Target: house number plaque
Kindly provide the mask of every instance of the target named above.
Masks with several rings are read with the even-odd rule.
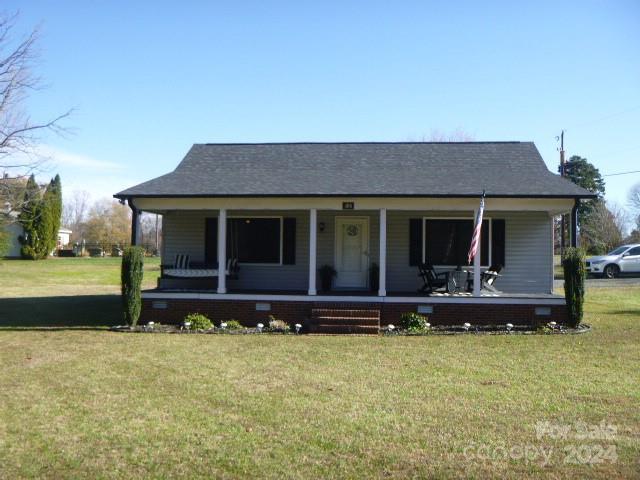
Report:
[[[342,205],[343,210],[353,210],[354,208],[354,202],[343,202]]]

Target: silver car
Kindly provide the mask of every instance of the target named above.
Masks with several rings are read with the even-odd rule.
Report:
[[[621,246],[602,256],[594,256],[586,259],[586,265],[587,273],[601,275],[605,278],[615,278],[621,273],[640,273],[640,244],[631,244]]]

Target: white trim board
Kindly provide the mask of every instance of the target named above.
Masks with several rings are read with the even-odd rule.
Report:
[[[345,212],[342,204],[346,201],[354,203],[354,209],[348,211],[369,210],[375,211],[381,209],[407,211],[459,211],[472,212],[478,206],[479,196],[474,198],[462,198],[458,197],[444,198],[368,197],[263,197],[259,198],[245,197],[231,198],[227,197],[213,198],[152,198],[134,197],[133,202],[136,208],[147,211],[194,210],[216,210],[223,208],[230,210],[307,210],[313,208],[320,210],[336,210]],[[574,205],[574,198],[490,198],[485,198],[485,211],[544,211],[554,215],[569,212]]]
[[[476,297],[398,297],[362,296],[347,296],[343,295],[333,296],[283,295],[255,294],[237,294],[229,293],[225,294],[186,292],[142,292],[142,299],[175,300],[215,300],[280,301],[310,302],[319,303],[323,302],[338,303],[342,302],[349,303],[399,303],[422,304],[471,304],[504,305],[565,305],[565,299],[561,297],[556,298],[520,297],[496,297],[492,296]]]

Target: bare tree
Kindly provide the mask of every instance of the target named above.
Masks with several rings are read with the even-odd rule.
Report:
[[[141,233],[141,243],[149,252],[158,251],[161,247],[162,217],[157,214],[143,212],[140,219]]]
[[[467,132],[462,128],[458,127],[453,132],[447,133],[437,129],[432,129],[429,137],[423,136],[422,141],[440,142],[461,142],[474,141],[475,137],[471,134]]]
[[[131,232],[131,212],[129,208],[112,199],[104,199],[96,202],[89,211],[86,223],[86,235],[85,240],[89,243],[99,244],[103,248],[107,250],[113,245],[123,246],[129,243]]]
[[[633,210],[635,214],[640,215],[640,182],[632,186],[628,194],[628,203],[629,207]]]
[[[62,225],[72,230],[72,236],[74,240],[83,238],[84,229],[90,205],[90,196],[89,192],[82,190],[76,190],[69,199],[64,202],[63,206]]]
[[[583,245],[589,252],[597,254],[604,253],[620,245],[623,241],[627,220],[624,210],[615,204],[607,205],[603,200],[598,200],[595,204],[592,214],[581,227],[581,241]]]
[[[46,131],[63,132],[59,122],[71,113],[70,110],[52,119],[38,122],[32,120],[25,110],[25,102],[29,94],[41,88],[41,80],[32,72],[38,58],[36,47],[39,33],[37,27],[22,39],[15,40],[13,34],[18,15],[0,15],[0,174],[3,180],[0,184],[0,199],[4,205],[9,201],[8,197],[13,191],[15,184],[6,180],[25,177],[34,171],[45,160],[34,153],[33,147],[40,141],[38,135]],[[19,205],[11,205],[11,209],[15,211],[20,209]]]

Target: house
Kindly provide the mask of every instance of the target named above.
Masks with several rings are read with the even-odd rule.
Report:
[[[9,235],[9,246],[5,256],[8,258],[21,258],[21,248],[22,246],[19,239],[25,233],[22,226],[17,219],[18,214],[15,212],[11,212],[12,221],[4,226]],[[65,228],[61,228],[58,230],[57,241],[57,248],[49,254],[54,255],[57,250],[64,248],[69,245],[69,241],[72,231]]]
[[[576,242],[576,207],[581,199],[593,198],[593,194],[550,172],[532,142],[378,143],[350,143],[195,144],[174,171],[114,195],[133,209],[133,244],[139,239],[139,211],[163,214],[162,262],[166,267],[156,289],[144,292],[141,321],[178,322],[189,312],[202,312],[219,321],[235,318],[248,325],[263,321],[271,314],[293,323],[309,319],[312,326],[333,325],[332,331],[365,331],[370,322],[350,320],[346,317],[373,318],[382,325],[397,323],[401,312],[424,312],[433,323],[535,324],[566,320],[565,298],[553,293],[553,216],[572,212],[572,243]],[[438,271],[451,271],[451,277],[465,273],[474,215],[484,190],[486,197],[480,251],[473,268],[473,292],[419,294],[418,264],[426,261]],[[504,266],[491,292],[481,289],[480,272],[496,264]],[[321,291],[317,270],[326,264],[337,270],[330,291]]]
[[[22,208],[22,204],[27,183],[27,178],[23,176],[11,177],[5,172],[0,179],[0,201],[2,205],[0,208],[0,215],[3,216],[0,228],[3,228],[8,235],[9,244],[7,251],[3,254],[8,258],[21,258],[21,244],[19,238],[24,235],[24,231],[19,219],[20,212]],[[51,256],[59,249],[68,245],[72,231],[65,228],[59,228],[57,236],[56,249],[51,252]],[[40,184],[41,193],[44,193],[47,184]]]
[[[57,250],[62,249],[70,245],[70,238],[73,232],[69,229],[63,227],[58,230],[57,241]]]

